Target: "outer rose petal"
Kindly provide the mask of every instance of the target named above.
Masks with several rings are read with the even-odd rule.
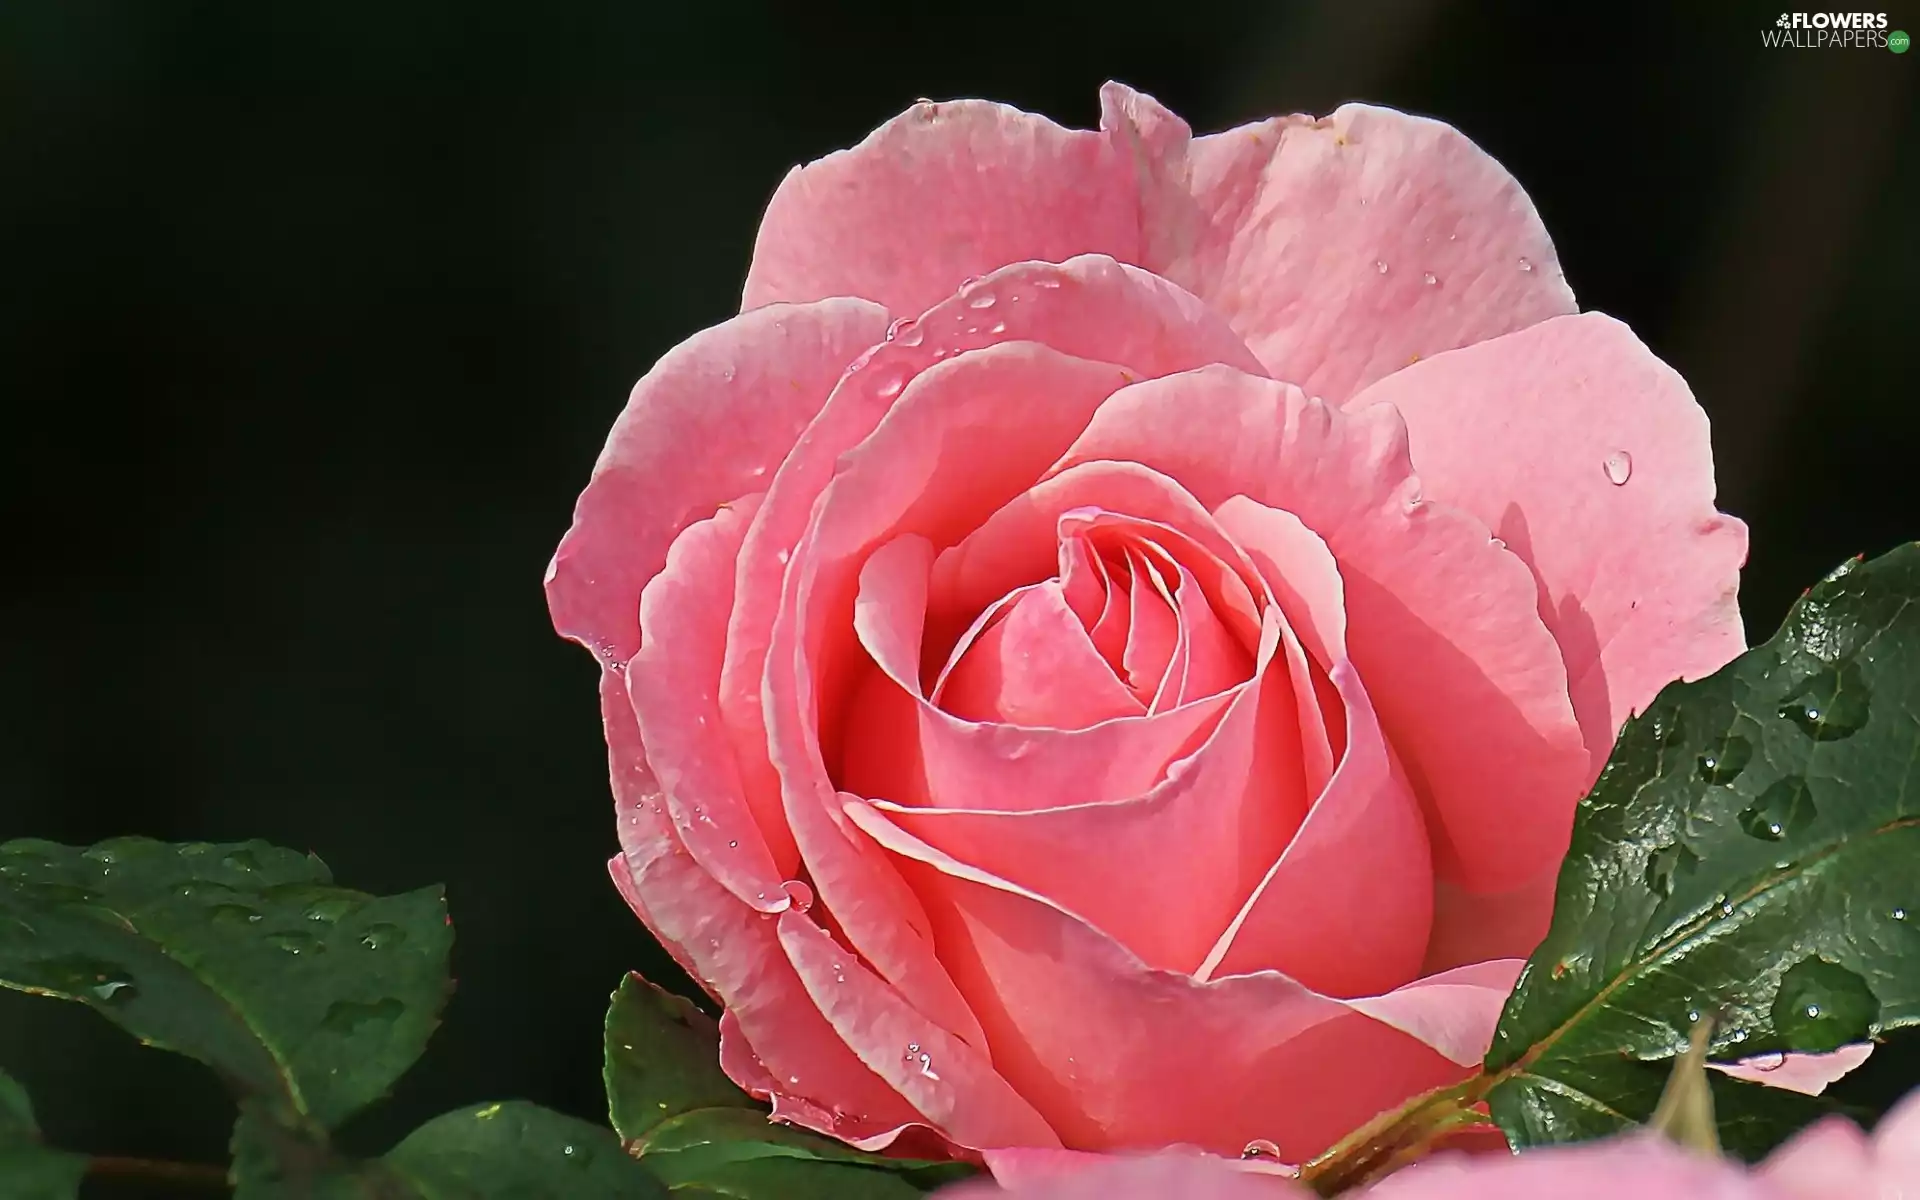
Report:
[[[885,334],[887,312],[865,300],[837,299],[809,305],[769,307],[702,331],[671,350],[636,384],[575,507],[574,521],[547,571],[547,596],[556,630],[590,648],[604,665],[627,663],[638,646],[638,601],[642,588],[663,565],[670,543],[690,522],[711,516],[719,505],[766,488],[770,472],[782,462],[850,362]]]
[[[1225,315],[1275,377],[1296,382],[1311,395],[1338,402],[1417,357],[1465,346],[1577,310],[1548,237],[1533,206],[1512,176],[1459,132],[1440,122],[1366,105],[1347,104],[1327,118],[1281,117],[1191,141],[1187,126],[1155,101],[1116,83],[1102,90],[1103,127],[1134,150],[1141,179],[1142,265],[1184,286]]]
[[[947,1188],[936,1193],[937,1200],[991,1200],[1002,1195],[1017,1200],[1311,1200],[1311,1193],[1284,1178],[1244,1170],[1217,1158],[1198,1155],[1163,1154],[1136,1158],[1099,1158],[1081,1168],[1059,1173],[1043,1173],[1031,1183],[1017,1184],[1006,1189],[987,1182],[972,1182]]]
[[[1571,696],[1597,773],[1627,715],[1644,707],[1666,682],[1710,674],[1745,649],[1736,591],[1748,535],[1741,521],[1716,513],[1708,420],[1678,375],[1652,355],[1624,324],[1591,312],[1547,321],[1524,331],[1421,362],[1379,382],[1354,399],[1353,407],[1390,402],[1406,420],[1413,460],[1429,496],[1475,514],[1532,567],[1539,583],[1539,608],[1565,659]]]
[[[1523,563],[1492,542],[1485,526],[1469,514],[1424,500],[1399,420],[1387,405],[1348,413],[1306,398],[1294,387],[1216,366],[1134,385],[1112,396],[1054,470],[1064,474],[1087,462],[1116,459],[1165,473],[1212,507],[1238,494],[1293,514],[1333,552],[1347,591],[1347,645],[1385,732],[1428,810],[1439,877],[1477,892],[1505,890],[1540,874],[1565,853],[1575,805],[1591,778],[1588,757],[1567,693],[1561,654],[1536,612],[1534,584]]]
[[[816,1130],[875,1148],[890,1142],[902,1127],[926,1119],[862,1064],[833,1032],[787,963],[770,921],[732,896],[694,861],[681,846],[658,789],[647,768],[623,680],[618,672],[606,671],[601,680],[602,709],[623,852],[609,866],[617,887],[649,929],[697,981],[726,1007],[728,1024],[756,1046],[756,1072],[723,1054],[723,1065],[738,1084],[765,1096],[770,1076],[775,1107]]]
[[[791,171],[771,199],[757,238],[741,307],[851,295],[878,301],[899,312],[920,313],[954,292],[965,280],[1025,260],[1061,261],[1090,251],[1136,262],[1139,236],[1130,165],[1109,140],[1098,133],[1066,130],[1046,119],[992,102],[966,100],[942,104],[921,102],[870,134],[861,144]]]
[[[1914,1091],[1882,1118],[1870,1140],[1844,1118],[1830,1117],[1807,1128],[1769,1157],[1757,1173],[1790,1200],[1907,1200],[1920,1195],[1920,1091]]]

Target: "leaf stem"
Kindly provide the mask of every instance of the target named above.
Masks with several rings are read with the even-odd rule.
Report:
[[[1476,1075],[1467,1081],[1420,1095],[1398,1109],[1386,1111],[1360,1127],[1301,1167],[1300,1180],[1322,1196],[1334,1196],[1372,1181],[1424,1155],[1441,1137],[1490,1122],[1476,1108],[1494,1081],[1494,1077]]]
[[[88,1162],[87,1175],[92,1178],[119,1183],[162,1183],[222,1192],[231,1191],[226,1169],[212,1164],[190,1163],[115,1156],[91,1156]]]

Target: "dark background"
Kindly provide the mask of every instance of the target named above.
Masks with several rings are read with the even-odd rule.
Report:
[[[1686,375],[1714,420],[1723,506],[1753,526],[1744,602],[1751,637],[1766,638],[1801,588],[1847,556],[1920,536],[1911,356],[1920,339],[1918,52],[1761,49],[1776,10],[1755,4],[1489,6],[1441,0],[1067,8],[904,5],[841,16],[815,4],[202,3],[0,0],[0,538],[0,837],[266,839],[320,853],[349,885],[385,892],[445,881],[457,927],[458,995],[422,1066],[348,1136],[371,1151],[431,1114],[470,1100],[519,1096],[599,1117],[598,1034],[606,994],[625,968],[663,963],[605,880],[614,839],[588,655],[550,634],[540,578],[604,434],[633,381],[670,345],[734,312],[760,207],[788,166],[850,143],[918,97],[994,97],[1084,127],[1107,77],[1150,90],[1204,131],[1271,114],[1370,99],[1446,118],[1507,164],[1535,198],[1583,304],[1621,316]],[[231,1106],[199,1066],[138,1049],[90,1012],[0,993],[0,1061],[29,1085],[56,1140],[94,1151],[220,1160]],[[1888,1092],[1920,1078],[1913,1057],[1880,1056],[1862,1086]],[[1890,25],[1920,33],[1920,3],[1903,0]]]

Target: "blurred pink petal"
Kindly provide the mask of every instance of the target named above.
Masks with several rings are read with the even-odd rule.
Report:
[[[1844,1047],[1828,1053],[1798,1053],[1755,1056],[1732,1063],[1707,1063],[1710,1067],[1730,1076],[1763,1085],[1814,1095],[1821,1095],[1827,1087],[1864,1063],[1873,1052],[1873,1044],[1863,1043]]]
[[[1312,1200],[1312,1193],[1286,1178],[1238,1168],[1235,1164],[1211,1156],[1171,1153],[1137,1157],[1082,1155],[1063,1152],[1012,1152],[988,1158],[1003,1186],[984,1181],[955,1185],[935,1193],[936,1200],[990,1200],[1004,1195],[1010,1200]]]

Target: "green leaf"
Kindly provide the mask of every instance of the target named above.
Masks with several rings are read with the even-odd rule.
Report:
[[[1865,566],[1849,563],[1808,592],[1775,638],[1705,680],[1668,686],[1625,730],[1591,794],[1581,803],[1549,933],[1526,967],[1501,1019],[1486,1063],[1493,1116],[1516,1146],[1601,1136],[1644,1122],[1654,1112],[1671,1059],[1687,1048],[1689,1029],[1705,1015],[1718,1019],[1709,1057],[1721,1061],[1787,1051],[1826,1051],[1920,1022],[1920,728],[1920,545],[1907,545]],[[1715,1074],[1712,1085],[1721,1141],[1747,1158],[1762,1153],[1828,1107],[1811,1098],[1743,1083]]]
[[[973,1168],[960,1163],[881,1157],[793,1126],[771,1123],[764,1113],[740,1108],[715,1108],[684,1113],[658,1125],[645,1144],[642,1161],[672,1187],[695,1182],[709,1184],[729,1177],[731,1168],[741,1163],[777,1159],[819,1164],[837,1164],[887,1176],[889,1188],[900,1182],[912,1185],[903,1195],[913,1195],[974,1174]],[[796,1168],[788,1171],[796,1178],[805,1177],[806,1171]],[[897,1194],[884,1190],[872,1193],[876,1196]]]
[[[526,1102],[489,1103],[445,1114],[418,1128],[382,1159],[351,1161],[332,1152],[317,1132],[291,1129],[268,1116],[244,1108],[233,1139],[235,1200],[553,1200],[667,1200],[667,1188],[625,1152],[613,1132]]]
[[[720,1195],[753,1200],[807,1200],[815,1196],[865,1200],[915,1196],[976,1172],[966,1164],[883,1157],[809,1131],[770,1121],[765,1106],[735,1085],[719,1068],[717,1024],[687,1001],[631,973],[613,994],[605,1026],[605,1077],[612,1123],[632,1153],[679,1196]]]
[[[244,1093],[267,1099],[282,1122],[309,1120],[331,1127],[384,1092],[416,1060],[436,1024],[448,990],[447,961],[452,936],[438,888],[383,898],[335,887],[325,866],[314,858],[261,843],[172,845],[128,837],[81,849],[32,840],[0,844],[0,986],[83,1001],[146,1042],[192,1056],[217,1070]]]
[[[755,1112],[761,1125],[767,1125],[762,1106],[725,1076],[718,1063],[718,1032],[716,1023],[687,1000],[652,984],[636,973],[624,977],[612,997],[605,1021],[605,1082],[612,1126],[627,1143],[641,1143],[660,1123],[689,1111],[711,1108],[734,1108]]]
[[[546,1200],[559,1196],[572,1200],[664,1200],[668,1190],[623,1150],[618,1138],[610,1131],[526,1102],[493,1103],[441,1116],[418,1129],[381,1160],[385,1167],[408,1182],[424,1200]]]
[[[88,1167],[85,1157],[44,1147],[25,1090],[9,1076],[0,1071],[0,1194],[15,1200],[74,1200]]]

